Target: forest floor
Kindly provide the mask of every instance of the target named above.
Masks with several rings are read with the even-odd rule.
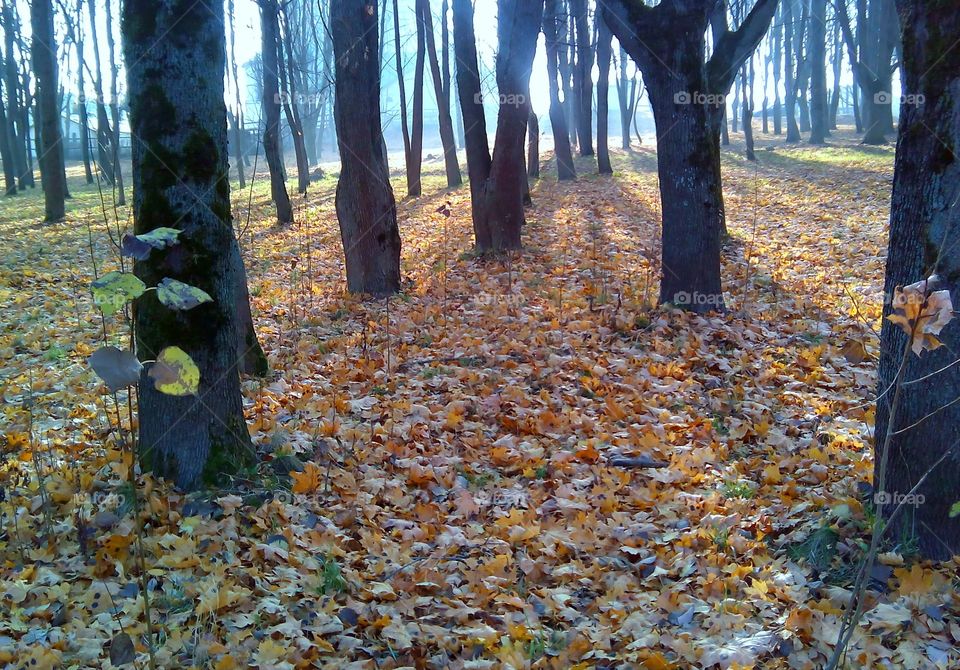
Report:
[[[143,556],[160,668],[810,668],[822,668],[834,644],[873,516],[869,492],[874,389],[893,148],[863,148],[844,135],[825,148],[777,145],[751,164],[732,150],[722,156],[730,241],[723,252],[727,313],[700,316],[654,305],[659,267],[659,199],[653,150],[614,151],[615,176],[598,178],[590,160],[578,158],[579,181],[558,185],[549,166],[534,186],[522,253],[494,260],[473,256],[468,187],[447,191],[433,163],[421,198],[399,200],[404,291],[390,300],[362,301],[346,294],[331,175],[298,200],[295,225],[275,228],[262,173],[251,190],[234,190],[234,213],[248,269],[256,324],[270,363],[270,378],[243,381],[250,431],[265,461],[222,487],[187,496],[148,476],[135,489],[145,526],[138,553],[133,492],[111,402],[85,361],[105,336],[88,290],[93,275],[119,267],[104,224],[128,226],[130,213],[71,172],[73,194],[65,224],[42,225],[39,192],[0,201],[0,380],[4,464],[0,470],[0,668],[106,668],[129,657],[123,632],[135,640],[137,667],[147,668],[145,599],[138,597]],[[960,634],[957,566],[917,563],[911,547],[888,546],[872,576],[866,615],[847,654],[847,668],[957,668]],[[123,324],[110,319],[106,338],[121,347],[128,340]],[[640,456],[666,461],[668,468],[632,468]]]

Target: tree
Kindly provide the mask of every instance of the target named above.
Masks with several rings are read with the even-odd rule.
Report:
[[[558,181],[575,180],[576,174],[565,116],[559,93],[561,84],[558,80],[559,70],[559,57],[558,22],[563,20],[558,11],[558,0],[546,0],[543,21],[543,31],[545,39],[546,57],[550,100],[549,115],[555,147],[554,151],[557,162]],[[629,127],[626,132],[629,136]]]
[[[116,201],[118,205],[126,205],[126,200],[122,172],[122,165],[120,159],[120,131],[121,113],[119,105],[118,84],[119,70],[116,57],[116,49],[114,35],[112,15],[112,0],[105,0],[108,53],[111,74],[110,91],[110,107],[112,126],[112,134],[110,139],[114,181],[116,188]]]
[[[835,7],[856,83],[863,93],[861,110],[865,132],[863,140],[865,144],[877,145],[886,143],[886,134],[892,127],[892,103],[890,91],[894,67],[891,61],[897,41],[897,16],[892,0],[862,0],[858,0],[858,40],[854,38],[845,1],[835,0]]]
[[[5,195],[10,196],[18,194],[17,188],[16,171],[13,159],[13,149],[8,129],[8,121],[2,95],[3,83],[0,79],[0,160],[3,164]]]
[[[241,189],[245,188],[244,151],[243,141],[242,108],[237,63],[235,52],[236,33],[235,14],[235,0],[228,0],[229,46],[229,61],[230,67],[227,71],[227,77],[231,80],[235,95],[235,111],[231,112],[228,108],[228,120],[232,122],[234,132],[232,141],[234,152],[239,185]]]
[[[913,307],[929,315],[935,304],[931,291],[948,291],[954,306],[960,301],[960,228],[957,224],[955,205],[960,188],[956,148],[960,143],[960,105],[955,94],[960,86],[960,51],[953,46],[960,31],[960,6],[951,0],[896,0],[903,28],[903,75],[905,99],[924,100],[923,104],[905,104],[901,109],[892,199],[885,290],[888,297],[898,289],[935,275],[937,279],[913,295],[924,304]],[[902,325],[883,319],[877,405],[875,482],[884,482],[878,511],[887,517],[902,543],[913,539],[923,557],[945,560],[960,552],[960,517],[949,512],[960,496],[960,368],[955,364],[960,343],[960,321],[955,316],[937,336],[944,346],[916,354],[908,350],[910,339]],[[907,505],[893,518],[896,500],[910,492],[923,504]],[[885,315],[890,315],[895,306],[886,304]],[[886,459],[881,458],[886,443]]]
[[[38,121],[42,145],[37,146],[45,204],[45,221],[50,222],[62,220],[65,214],[65,199],[67,192],[64,168],[64,152],[61,132],[60,107],[58,100],[58,83],[57,50],[54,34],[53,8],[51,0],[33,0],[31,7],[32,48],[31,52],[36,80],[36,92],[40,115]]]
[[[438,109],[440,135],[443,148],[447,183],[447,187],[454,187],[463,183],[458,163],[453,125],[449,107],[449,92],[444,79],[444,75],[441,71],[436,46],[429,0],[416,0],[416,7],[418,14],[418,21],[423,24],[422,29],[426,39],[426,54],[429,61]]]
[[[498,45],[496,75],[500,100],[496,135],[489,176],[485,191],[485,212],[490,243],[489,250],[501,251],[521,248],[521,230],[524,223],[524,190],[527,185],[523,147],[529,113],[528,101],[529,81],[543,14],[543,0],[499,0],[497,29]]]
[[[787,125],[786,136],[786,141],[790,143],[800,142],[801,136],[796,114],[799,82],[802,65],[802,44],[806,21],[803,14],[794,17],[797,0],[784,0],[784,55],[785,77],[785,101]],[[794,41],[798,42],[797,47],[794,51]],[[796,66],[794,69],[794,58],[796,58]]]
[[[811,130],[809,140],[810,144],[823,145],[829,132],[828,102],[826,80],[826,8],[827,0],[811,0],[811,11],[809,39],[810,43],[810,56]]]
[[[712,0],[680,0],[651,7],[629,0],[612,0],[603,4],[603,17],[643,73],[658,133],[658,166],[662,208],[662,254],[660,302],[682,303],[691,310],[704,311],[723,307],[720,271],[720,237],[724,229],[719,138],[725,96],[737,71],[755,49],[768,28],[778,0],[758,0],[737,30],[720,29],[710,60],[705,59],[705,33],[716,3]]]
[[[612,174],[613,172],[610,161],[608,141],[608,118],[609,76],[612,53],[612,33],[604,20],[598,15],[596,19],[598,36],[597,49],[597,56],[599,75],[597,85],[597,149],[598,169],[600,174]]]
[[[91,33],[91,39],[94,51],[94,89],[96,97],[97,125],[97,162],[100,172],[108,183],[113,184],[115,180],[112,145],[113,137],[107,112],[106,99],[103,86],[103,79],[96,19],[96,0],[89,0],[88,4]]]
[[[400,240],[394,195],[390,184],[380,120],[380,80],[377,27],[377,6],[369,0],[331,0],[330,16],[335,64],[335,116],[341,160],[341,171],[336,193],[336,208],[345,255],[348,291],[388,296],[400,289]]]
[[[175,0],[124,0],[122,34],[130,100],[132,143],[134,232],[144,234],[161,227],[175,227],[181,231],[177,248],[154,252],[134,265],[135,273],[151,287],[167,276],[205,291],[213,299],[186,312],[167,309],[152,290],[136,300],[134,309],[137,356],[146,365],[139,387],[139,447],[144,466],[190,490],[252,461],[253,451],[243,416],[238,369],[239,318],[236,300],[243,269],[231,223],[224,94],[225,42],[223,3],[189,5]],[[192,358],[200,372],[197,394],[177,397],[159,392],[149,377],[160,350],[176,345]]]
[[[577,110],[577,133],[579,140],[580,156],[594,156],[592,136],[592,97],[593,91],[592,80],[593,54],[588,13],[587,0],[570,0],[570,4],[575,32],[576,56],[576,66],[574,70],[574,86],[577,99],[574,104]]]
[[[471,197],[472,220],[474,229],[475,245],[479,250],[491,247],[485,212],[487,178],[490,173],[491,159],[488,141],[484,108],[482,102],[481,86],[474,28],[474,13],[472,0],[453,0],[452,4],[456,69],[457,90],[464,121],[464,140]]]
[[[21,84],[14,48],[15,43],[19,37],[19,25],[15,12],[16,7],[11,0],[2,0],[0,7],[0,16],[4,34],[5,55],[4,60],[4,76],[8,102],[7,117],[7,132],[17,176],[18,186],[21,191],[27,186],[34,187],[33,171],[29,164],[26,146],[29,136],[29,124],[27,120],[28,105],[23,104]]]
[[[262,48],[262,107],[265,126],[263,139],[264,153],[268,164],[271,186],[271,196],[276,207],[278,225],[285,225],[293,222],[293,212],[286,186],[280,149],[280,116],[281,100],[279,84],[279,49],[278,20],[279,8],[276,0],[259,0],[260,8]]]
[[[281,98],[284,111],[293,141],[298,175],[298,193],[306,194],[310,180],[309,165],[300,113],[300,105],[297,91],[294,62],[289,23],[285,8],[281,8],[279,16],[281,20],[282,34],[278,33],[278,70],[282,93]]]

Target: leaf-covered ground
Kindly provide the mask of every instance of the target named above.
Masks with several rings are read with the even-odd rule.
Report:
[[[652,305],[657,294],[659,209],[654,152],[614,153],[615,177],[597,178],[586,161],[576,184],[558,184],[548,174],[534,186],[523,253],[492,260],[472,256],[468,190],[445,191],[434,163],[422,198],[399,202],[405,291],[390,300],[361,301],[346,294],[333,197],[335,178],[314,184],[290,229],[273,228],[263,174],[252,190],[234,191],[234,211],[248,268],[257,326],[271,365],[271,377],[243,383],[250,430],[265,461],[219,488],[188,496],[145,476],[136,489],[144,523],[143,552],[159,668],[820,668],[830,655],[869,525],[872,411],[892,149],[868,149],[841,138],[831,148],[783,147],[759,152],[759,165],[725,153],[724,171],[730,240],[723,256],[728,313],[703,317]],[[3,405],[0,597],[0,668],[106,668],[124,657],[122,632],[135,640],[138,667],[146,667],[145,621],[132,495],[112,402],[85,363],[104,336],[122,347],[128,335],[116,318],[101,323],[88,292],[94,274],[119,268],[104,224],[130,215],[71,171],[74,195],[66,224],[42,226],[39,194],[0,202],[0,374]],[[867,614],[847,657],[849,668],[956,668],[960,662],[956,565],[924,566],[903,546],[888,548],[873,576]],[[641,457],[665,461],[666,468],[634,468]]]

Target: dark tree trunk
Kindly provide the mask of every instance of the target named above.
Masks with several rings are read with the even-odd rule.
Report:
[[[228,117],[233,123],[233,146],[240,189],[245,188],[244,151],[243,140],[243,130],[240,116],[242,107],[235,50],[236,34],[235,9],[235,0],[228,0],[229,32],[230,37],[229,46],[229,56],[230,74],[232,78],[235,97],[235,112],[231,114],[228,109]]]
[[[20,78],[14,53],[14,44],[18,36],[18,27],[15,21],[11,0],[4,0],[0,9],[4,33],[5,45],[4,74],[8,100],[7,132],[13,156],[13,162],[20,190],[34,185],[32,170],[28,168],[26,145],[29,129],[24,122],[26,111],[21,102]]]
[[[629,151],[631,147],[630,138],[630,126],[632,115],[632,94],[628,98],[627,56],[626,51],[621,48],[619,58],[619,68],[617,74],[617,91],[620,115],[621,139],[621,148],[626,151]],[[603,20],[601,15],[599,20]]]
[[[345,255],[348,291],[385,296],[397,292],[400,286],[400,255],[401,247],[394,196],[390,185],[380,119],[380,83],[376,7],[367,0],[332,0],[330,10],[335,66],[335,116],[341,160],[341,170],[336,193],[336,208]]]
[[[262,48],[262,106],[265,123],[263,144],[270,175],[271,189],[271,196],[277,210],[277,225],[285,225],[293,222],[293,212],[286,186],[280,149],[280,122],[281,100],[279,85],[278,34],[278,18],[279,8],[276,0],[261,0],[260,5]]]
[[[65,199],[67,192],[64,168],[64,152],[61,132],[60,107],[57,97],[58,86],[57,47],[54,38],[53,8],[51,0],[33,0],[31,7],[32,51],[33,68],[36,78],[36,95],[40,114],[36,121],[39,127],[41,142],[38,151],[45,205],[45,222],[61,221],[65,214]]]
[[[842,69],[843,51],[839,22],[836,15],[836,10],[834,10],[834,15],[832,41],[832,58],[831,62],[833,77],[833,86],[829,106],[829,130],[838,130],[837,122],[838,112],[841,94],[841,86],[840,81]]]
[[[592,80],[593,52],[587,7],[587,0],[571,0],[571,11],[573,12],[576,32],[576,44],[577,60],[574,72],[576,93],[578,97],[577,103],[577,132],[579,140],[579,148],[581,156],[594,156],[592,133],[592,108],[593,86]]]
[[[85,53],[82,26],[82,14],[83,0],[78,0],[76,6],[77,12],[75,18],[66,15],[65,19],[70,40],[74,44],[77,57],[77,87],[78,93],[77,106],[79,131],[78,135],[82,160],[87,184],[92,184],[94,180],[90,159],[89,134],[89,124],[85,86]],[[68,108],[67,112],[68,120],[70,111]]]
[[[281,10],[280,15],[283,19],[283,34],[278,36],[278,63],[282,81],[285,83],[283,99],[283,106],[294,146],[298,175],[298,193],[306,194],[310,182],[309,163],[305,145],[303,127],[300,115],[298,92],[295,82],[295,69],[292,48],[292,40],[289,30],[289,23],[286,18],[285,10]]]
[[[752,121],[753,121],[753,116],[754,66],[752,57],[750,58],[742,76],[742,81],[744,84],[744,92],[742,104],[742,122],[745,141],[745,156],[749,161],[756,161]]]
[[[0,160],[3,164],[5,191],[6,196],[17,195],[16,171],[13,159],[13,155],[8,128],[8,121],[2,95],[2,82],[0,82]]]
[[[783,112],[780,94],[781,69],[783,60],[782,43],[782,38],[784,30],[783,19],[783,3],[778,10],[778,17],[773,26],[773,34],[772,57],[774,88],[773,115],[773,122],[774,134],[778,136],[782,134],[782,116]]]
[[[539,120],[531,105],[528,117],[527,146],[527,176],[530,178],[540,178],[539,152],[539,141],[540,131]]]
[[[94,87],[97,100],[96,104],[97,116],[97,161],[100,172],[109,184],[113,184],[115,180],[113,161],[112,142],[113,137],[107,112],[106,97],[104,93],[102,69],[96,20],[96,0],[89,0],[88,4],[92,42],[94,51]]]
[[[490,236],[490,249],[497,251],[521,248],[521,228],[525,222],[523,208],[526,179],[523,145],[529,111],[527,97],[533,60],[543,15],[543,0],[499,0],[497,30],[498,36],[497,80],[500,99],[497,129],[489,176],[485,190],[486,200],[485,210]]]
[[[411,156],[407,169],[408,196],[419,196],[422,192],[422,161],[424,98],[424,77],[426,42],[423,23],[417,18],[416,23],[416,42],[417,48],[415,62],[412,118],[411,139]]]
[[[828,132],[828,103],[826,81],[826,0],[811,0],[810,37],[809,58],[810,62],[811,122],[810,144],[824,145]]]
[[[724,95],[729,89],[734,74],[751,55],[768,28],[777,4],[776,0],[758,0],[737,31],[719,30],[711,58],[705,62],[705,32],[716,4],[713,0],[682,3],[662,3],[652,8],[622,0],[612,0],[603,5],[604,19],[643,72],[658,132],[657,152],[663,223],[660,302],[669,302],[700,312],[723,308],[720,268],[720,242],[724,227],[719,140]]]
[[[225,41],[223,3],[193,6],[173,0],[124,0],[122,31],[130,97],[130,120],[133,140],[134,232],[141,233],[172,224],[182,231],[176,248],[153,252],[147,260],[135,262],[135,272],[150,287],[168,276],[205,290],[214,300],[186,312],[165,308],[150,291],[135,302],[137,353],[142,362],[151,361],[166,346],[177,346],[189,354],[201,372],[197,396],[175,397],[158,392],[147,373],[152,367],[148,362],[139,386],[139,448],[145,466],[189,490],[214,481],[252,461],[254,454],[244,419],[239,380],[237,347],[239,327],[236,300],[238,283],[242,281],[236,240],[232,234],[224,94]]]
[[[960,7],[952,0],[896,0],[904,32],[903,57],[904,94],[925,97],[924,105],[905,105],[901,112],[892,199],[885,295],[892,296],[896,288],[937,275],[940,280],[930,290],[949,290],[954,305],[960,304],[960,236],[954,207],[960,188],[960,163],[951,147],[960,146],[960,51],[952,47],[960,30]],[[960,496],[960,368],[955,364],[960,346],[960,320],[955,316],[938,337],[945,346],[918,355],[907,351],[908,337],[896,324],[883,319],[875,433],[877,458],[874,481],[879,484],[883,470],[886,476],[878,511],[889,518],[899,497],[913,492],[919,504],[906,504],[891,522],[892,535],[903,544],[916,544],[923,557],[943,561],[960,552],[960,517],[949,512]],[[880,455],[889,434],[885,468]],[[899,378],[901,391],[887,389]],[[888,300],[883,313],[890,314],[891,306]]]
[[[560,48],[557,28],[564,19],[558,13],[558,0],[546,0],[543,20],[550,101],[549,114],[554,142],[554,151],[557,162],[558,180],[562,181],[576,179],[576,173],[569,138],[569,134],[566,124],[567,119],[559,95],[559,81],[558,83]],[[629,135],[629,121],[626,133]]]
[[[575,77],[574,73],[575,59],[575,32],[573,28],[573,12],[568,12],[569,0],[559,0],[557,15],[558,19],[557,24],[558,35],[557,39],[559,47],[558,58],[558,66],[563,97],[563,106],[566,119],[564,124],[567,129],[571,146],[576,145],[577,139],[577,109],[575,91]]]
[[[406,89],[403,73],[402,51],[400,37],[398,0],[393,0],[393,15],[394,41],[397,77],[398,82],[401,122],[401,129],[404,147],[405,168],[408,190],[408,196],[419,194],[413,192],[413,185],[412,178],[414,171],[410,132],[408,123]]]
[[[428,58],[437,102],[439,121],[439,128],[443,149],[447,182],[447,187],[454,187],[462,184],[462,179],[457,158],[453,124],[449,108],[449,94],[444,83],[444,75],[441,71],[435,41],[429,0],[416,0],[416,5],[426,40],[426,54]]]
[[[801,64],[798,57],[795,70],[794,62],[797,52],[793,51],[794,37],[802,43],[803,37],[803,25],[801,21],[794,22],[794,11],[796,0],[784,0],[783,12],[784,16],[784,53],[785,75],[786,137],[786,142],[791,143],[799,142],[801,137],[796,115],[797,101],[797,81]]]
[[[614,174],[610,160],[608,141],[609,73],[612,54],[612,33],[606,23],[598,13],[595,18],[598,30],[597,54],[598,68],[599,72],[597,86],[597,150],[598,170],[600,174]]]
[[[112,0],[105,0],[108,53],[111,74],[110,91],[111,98],[110,107],[112,125],[111,146],[111,153],[114,175],[114,184],[116,188],[116,203],[121,206],[126,204],[125,192],[122,171],[120,140],[120,133],[121,113],[119,105],[118,86],[119,69],[117,63],[112,14]]]
[[[490,249],[491,239],[485,212],[487,182],[490,172],[491,162],[482,97],[474,25],[472,0],[452,0],[455,58],[458,65],[456,72],[458,94],[464,118],[466,156],[471,195],[472,218],[475,237],[475,245],[478,250]]]

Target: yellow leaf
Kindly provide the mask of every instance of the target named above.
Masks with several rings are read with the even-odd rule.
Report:
[[[293,481],[292,491],[296,494],[309,494],[314,492],[320,487],[322,480],[322,474],[320,468],[312,463],[307,463],[303,472],[292,471],[289,473]]]

